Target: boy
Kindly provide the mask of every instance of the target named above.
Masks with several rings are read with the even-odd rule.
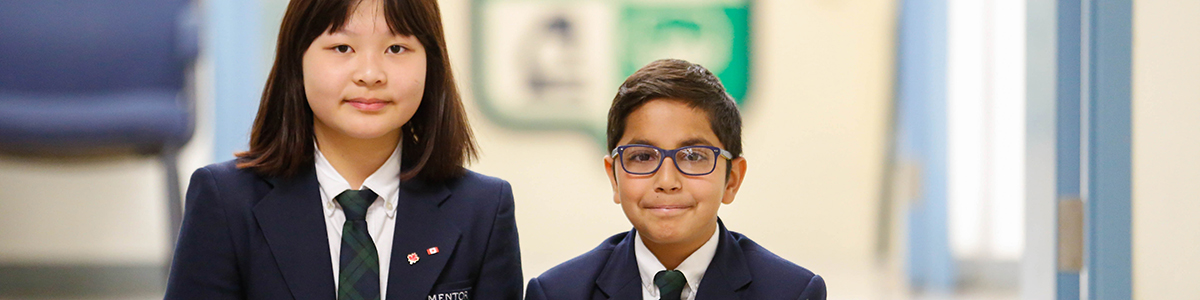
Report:
[[[727,230],[717,216],[719,205],[732,203],[745,175],[747,164],[741,153],[741,120],[736,105],[717,78],[702,66],[679,60],[670,59],[654,61],[631,75],[619,89],[609,112],[607,139],[611,155],[604,157],[604,167],[614,191],[614,202],[619,204],[634,227],[630,232],[614,235],[591,251],[557,266],[530,280],[525,299],[669,299],[673,300],[746,299],[826,299],[826,287],[821,277],[768,251],[743,235]]]

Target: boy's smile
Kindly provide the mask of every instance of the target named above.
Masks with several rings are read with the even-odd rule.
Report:
[[[708,240],[717,228],[717,212],[721,203],[729,204],[733,201],[745,170],[745,158],[735,158],[732,162],[733,170],[726,179],[727,165],[725,158],[716,158],[716,166],[712,173],[696,176],[684,174],[675,165],[675,157],[666,157],[656,172],[646,175],[630,174],[622,168],[620,158],[608,156],[604,159],[606,171],[614,188],[614,202],[619,204],[646,244],[660,259],[664,259],[662,251],[682,250],[684,258]],[[700,110],[689,107],[681,101],[665,99],[655,99],[647,102],[629,114],[624,132],[618,145],[642,144],[668,149],[697,145],[723,147],[711,128],[707,114]]]

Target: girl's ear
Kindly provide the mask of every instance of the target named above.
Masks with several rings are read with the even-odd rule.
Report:
[[[732,160],[730,166],[726,180],[724,194],[722,199],[722,203],[727,204],[731,204],[733,201],[743,181],[747,168],[747,163],[745,157],[739,157]]]

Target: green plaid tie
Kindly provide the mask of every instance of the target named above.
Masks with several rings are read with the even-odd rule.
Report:
[[[658,272],[654,277],[654,284],[659,288],[660,300],[680,300],[683,288],[686,284],[686,279],[683,273],[677,270],[664,270]]]
[[[341,206],[346,218],[343,228],[340,258],[339,286],[337,295],[339,300],[380,300],[380,280],[378,256],[375,245],[368,232],[365,217],[367,209],[378,197],[375,193],[368,189],[361,190],[346,190],[334,198]]]

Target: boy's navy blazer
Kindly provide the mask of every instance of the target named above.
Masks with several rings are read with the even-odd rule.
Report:
[[[718,220],[719,228],[718,248],[703,277],[696,295],[695,300],[764,299],[826,299],[826,287],[822,278],[806,269],[775,255],[741,234],[727,230],[722,222]],[[561,264],[530,280],[525,300],[612,299],[643,299],[642,286],[634,251],[634,230],[610,237],[595,249]]]
[[[314,167],[310,166],[296,176],[285,178],[262,177],[229,161],[204,167],[194,172],[187,194],[186,210],[168,282],[165,299],[335,299],[336,291],[325,221]],[[386,300],[423,299],[440,294],[450,296],[467,292],[471,299],[520,299],[523,284],[511,186],[506,181],[468,171],[462,178],[436,184],[426,184],[420,181],[403,181],[400,186]],[[410,253],[417,253],[420,260],[410,265],[405,257]],[[428,255],[427,248],[438,247],[438,254]]]

